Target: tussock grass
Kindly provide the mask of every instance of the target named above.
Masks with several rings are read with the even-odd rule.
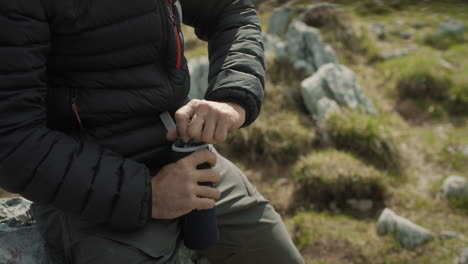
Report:
[[[315,136],[315,130],[311,127],[304,125],[296,113],[283,111],[275,113],[265,113],[252,125],[237,131],[230,136],[227,141],[222,147],[226,151],[231,155],[242,160],[255,163],[259,162],[266,163],[271,162],[280,163],[289,163],[293,162],[302,154],[311,149]]]
[[[302,158],[295,164],[293,172],[298,189],[295,195],[295,203],[297,207],[304,208],[310,208],[312,206],[318,209],[330,209],[330,203],[334,203],[338,208],[345,209],[349,208],[347,201],[350,199],[365,199],[372,200],[374,204],[372,210],[383,207],[386,194],[385,187],[382,174],[377,170],[361,161],[348,153],[335,150],[324,150],[326,151],[313,152]],[[348,210],[352,214],[359,215],[359,212]]]
[[[344,150],[352,153],[373,165],[377,168],[384,170],[391,174],[400,175],[405,175],[405,166],[401,152],[398,146],[396,136],[393,134],[394,126],[400,126],[402,125],[392,119],[391,122],[387,121],[384,116],[378,117],[371,116],[351,111],[345,111],[341,114],[335,114],[330,116],[325,122],[325,132],[333,144],[337,149]]]

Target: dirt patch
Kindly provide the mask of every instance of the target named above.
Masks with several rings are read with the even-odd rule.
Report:
[[[304,248],[301,252],[305,258],[324,261],[327,263],[354,264],[364,264],[371,263],[363,254],[360,249],[352,244],[346,240],[342,240],[331,237],[325,237],[311,243]]]

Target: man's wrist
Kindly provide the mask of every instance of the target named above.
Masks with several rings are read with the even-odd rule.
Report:
[[[238,123],[236,123],[236,129],[240,127],[244,124],[246,116],[246,112],[244,108],[240,105],[235,103],[229,102],[226,103],[233,108],[238,114],[239,118]]]

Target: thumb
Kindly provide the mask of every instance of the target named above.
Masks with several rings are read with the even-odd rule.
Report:
[[[178,135],[177,130],[177,129],[178,128],[174,127],[169,130],[168,131],[166,135],[166,139],[171,142],[176,141]]]

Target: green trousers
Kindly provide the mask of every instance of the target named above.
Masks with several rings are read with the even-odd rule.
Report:
[[[220,155],[213,149],[218,158],[217,163],[214,168],[221,176],[221,180],[216,187],[223,193],[216,204],[216,208],[220,233],[220,241],[214,246],[199,253],[209,259],[212,264],[299,264],[304,262],[300,254],[292,242],[279,215],[268,202],[247,179],[245,175],[232,163]],[[75,216],[64,213],[50,206],[34,204],[32,210],[35,217],[40,231],[46,241],[50,252],[57,263],[90,264],[135,264],[139,263],[156,264],[169,264],[176,263],[181,264],[177,257],[177,251],[182,242],[180,236],[180,226],[178,220],[151,220],[143,229],[133,232],[120,232],[90,223]]]

